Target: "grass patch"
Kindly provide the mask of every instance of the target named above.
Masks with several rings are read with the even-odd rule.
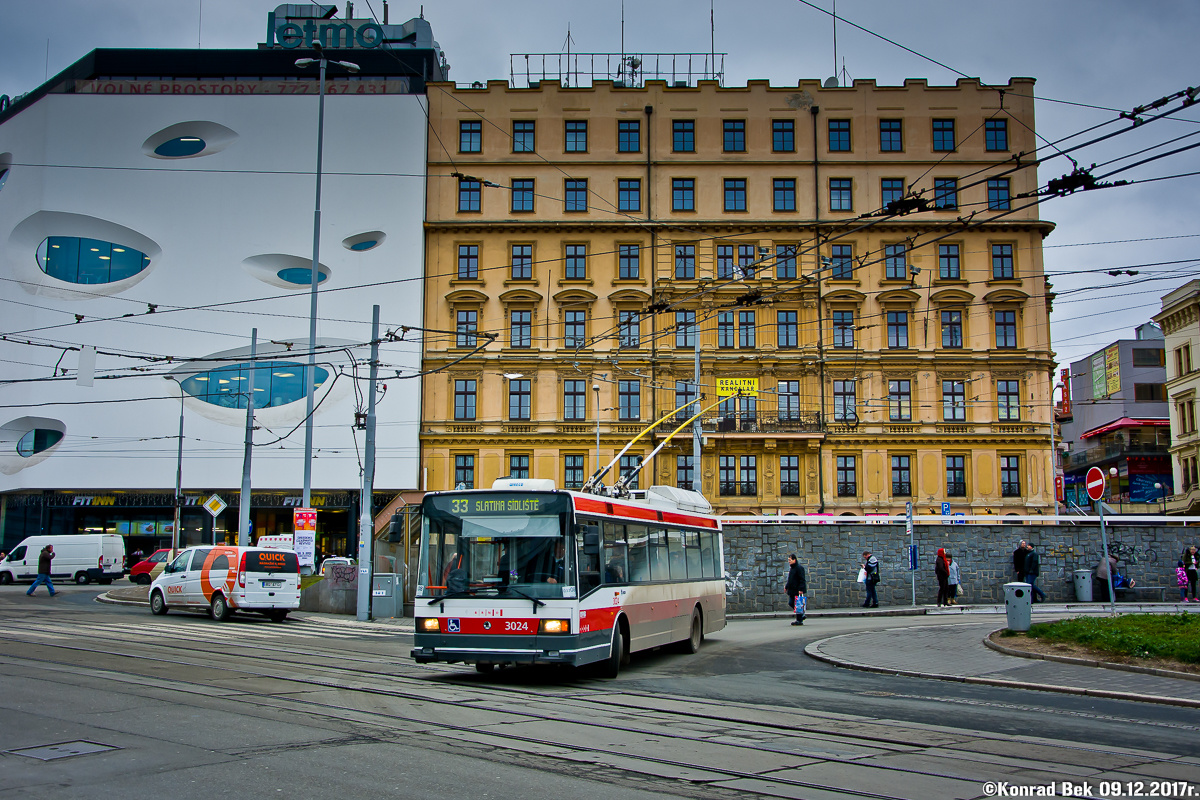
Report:
[[[1132,614],[1113,617],[1082,617],[1032,625],[1028,632],[1028,637],[1050,642],[1079,644],[1099,652],[1141,659],[1170,659],[1189,664],[1200,664],[1200,615],[1180,613],[1176,614]]]

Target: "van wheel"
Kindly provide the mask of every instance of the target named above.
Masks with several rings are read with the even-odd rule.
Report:
[[[602,678],[613,679],[617,677],[622,663],[625,657],[625,642],[619,624],[614,626],[612,641],[608,658],[597,664],[597,675]]]
[[[690,637],[677,644],[681,652],[688,654],[694,654],[698,652],[703,638],[702,627],[702,620],[699,608],[693,610],[690,626]]]
[[[81,572],[76,574],[74,578],[74,582],[78,585],[87,585],[90,581],[90,576],[85,572]]]
[[[139,585],[148,585],[152,582],[150,576],[147,574],[140,574],[133,579],[133,582]]]
[[[210,612],[213,619],[218,622],[223,622],[229,619],[232,615],[232,610],[229,606],[225,597],[220,594],[214,594],[211,601]]]
[[[495,664],[491,662],[476,662],[475,667],[476,671],[482,674],[489,674],[493,672],[495,668]]]
[[[0,585],[8,585],[12,583],[13,579],[11,573],[7,572],[2,572],[0,575]]]
[[[275,610],[268,612],[268,616],[273,622],[280,623],[284,622],[288,615],[288,610]]]
[[[161,592],[157,591],[150,596],[150,608],[153,615],[164,615],[168,612],[168,607]]]

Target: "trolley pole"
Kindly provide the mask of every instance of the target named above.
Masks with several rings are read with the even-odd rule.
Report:
[[[697,479],[701,474],[702,427],[700,418],[698,416],[693,423],[693,489],[696,489]],[[700,367],[700,352],[699,331],[698,325],[693,327],[694,355],[694,389],[697,409],[701,408],[700,399],[701,372]]]
[[[368,621],[371,617],[371,591],[373,587],[373,540],[374,536],[373,487],[375,460],[375,445],[376,423],[375,404],[377,379],[380,305],[374,305],[372,315],[368,402],[365,438],[364,469],[363,485],[360,503],[359,579],[357,597],[357,620]]]

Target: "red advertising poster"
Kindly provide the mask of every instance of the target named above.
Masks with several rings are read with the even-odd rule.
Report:
[[[294,508],[293,512],[294,526],[294,548],[301,565],[313,566],[315,562],[315,547],[317,510],[312,508]]]

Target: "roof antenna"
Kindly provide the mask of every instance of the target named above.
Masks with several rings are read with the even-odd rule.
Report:
[[[383,17],[382,24],[387,25],[389,20],[388,4],[387,0],[383,0]],[[423,6],[422,9],[423,12]]]
[[[832,13],[833,19],[833,50],[834,72],[832,76],[824,81],[822,85],[825,88],[837,88],[839,85],[838,73],[839,75],[838,64],[836,29],[837,16],[836,9],[836,0],[833,0],[833,9]]]

